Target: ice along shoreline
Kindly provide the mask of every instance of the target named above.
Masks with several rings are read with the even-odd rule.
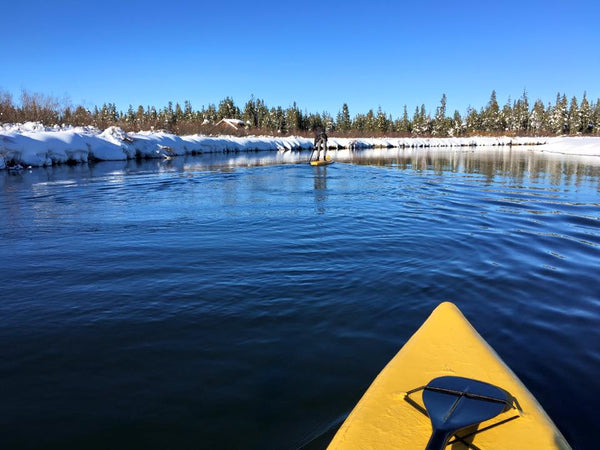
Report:
[[[112,127],[102,131],[89,127],[48,127],[35,123],[7,124],[0,126],[0,169],[8,169],[16,167],[37,167],[68,163],[72,164],[99,161],[115,161],[142,158],[167,158],[189,154],[261,151],[282,151],[309,150],[313,148],[313,139],[294,136],[283,137],[261,136],[249,136],[245,137],[196,135],[180,136],[162,131],[145,131],[128,133],[119,128]],[[535,146],[536,150],[547,152],[600,157],[600,137],[473,137],[440,138],[330,138],[327,145],[332,149],[409,148],[449,148],[492,146]]]

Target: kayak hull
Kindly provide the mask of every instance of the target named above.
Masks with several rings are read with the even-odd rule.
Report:
[[[385,448],[390,449],[425,449],[431,434],[432,428],[423,403],[421,392],[406,396],[407,392],[425,385],[434,378],[442,376],[454,376],[470,378],[495,385],[509,392],[515,399],[515,405],[519,408],[506,411],[494,418],[458,433],[450,441],[452,450],[473,448],[486,449],[570,449],[569,445],[533,396],[510,369],[469,323],[455,305],[445,302],[438,306],[417,332],[408,341],[377,377],[338,431],[328,448],[335,449]]]

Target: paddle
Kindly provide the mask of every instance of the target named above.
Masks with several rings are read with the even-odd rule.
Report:
[[[432,424],[432,434],[425,450],[443,450],[453,434],[462,429],[493,418],[508,408],[513,407],[510,394],[503,389],[487,383],[462,377],[445,376],[431,380],[425,387],[416,389],[411,392],[423,389],[423,400]]]

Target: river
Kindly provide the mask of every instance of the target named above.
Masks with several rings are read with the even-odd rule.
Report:
[[[453,301],[541,403],[573,447],[595,449],[600,389],[600,159],[545,154],[534,149],[479,148],[466,150],[373,150],[331,153],[339,161],[328,167],[311,167],[305,163],[310,153],[248,153],[181,157],[168,161],[127,161],[0,172],[0,394],[0,445],[4,448],[278,448],[322,448],[374,378],[440,301]]]

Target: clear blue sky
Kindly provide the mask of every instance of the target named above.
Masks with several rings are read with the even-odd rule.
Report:
[[[443,92],[448,96],[448,114],[457,108],[462,114],[469,105],[478,108],[486,105],[494,88],[500,104],[519,97],[526,88],[531,100],[554,101],[557,91],[580,98],[585,90],[590,100],[600,98],[600,4],[599,0],[545,1],[511,0],[488,2],[425,0],[408,4],[398,1],[292,2],[210,1],[50,1],[6,1],[2,7],[2,56],[0,62],[0,89],[11,92],[17,100],[22,89],[60,97],[68,95],[73,103],[91,106],[113,101],[125,111],[129,104],[164,106],[170,100],[181,103],[188,98],[196,109],[230,95],[241,108],[253,93],[271,106],[290,106],[295,100],[303,111],[337,113],[345,101],[349,106],[351,115],[380,107],[397,118],[406,104],[410,114],[423,102],[432,113],[438,105]]]

